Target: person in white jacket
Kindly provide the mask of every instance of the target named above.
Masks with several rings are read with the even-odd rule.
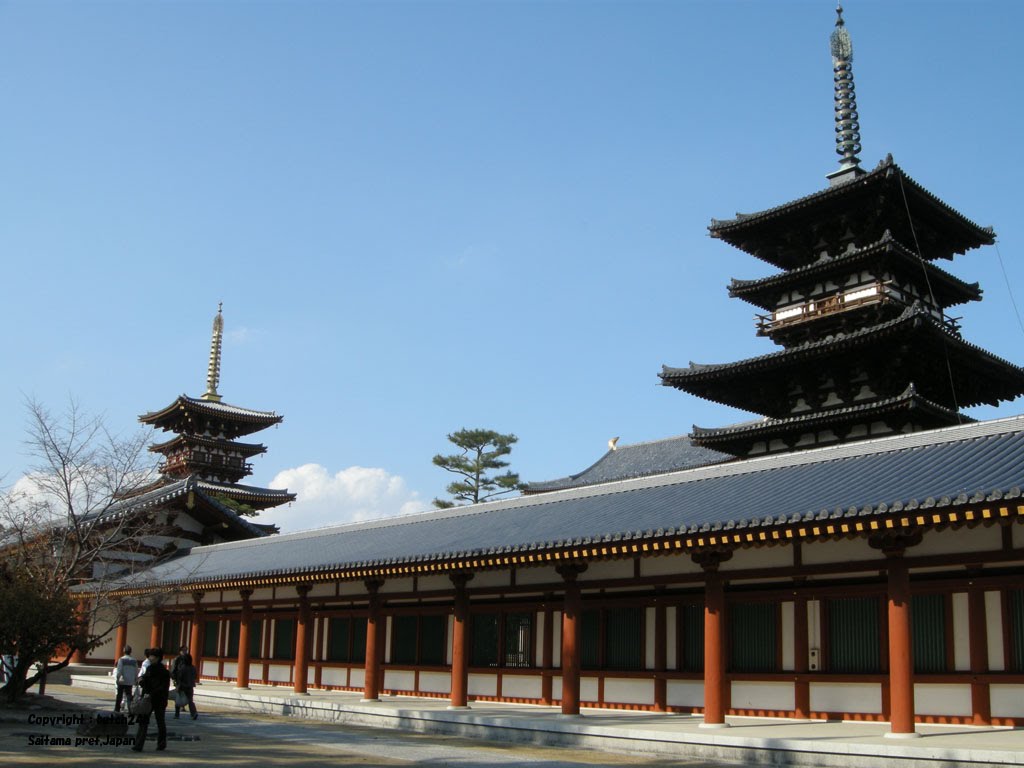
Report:
[[[115,678],[117,689],[115,705],[115,711],[120,713],[123,699],[126,705],[131,700],[132,690],[138,679],[139,665],[136,659],[131,655],[132,649],[130,645],[126,645],[123,650],[124,655],[118,659],[115,669]]]

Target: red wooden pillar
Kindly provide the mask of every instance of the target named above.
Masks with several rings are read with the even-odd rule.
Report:
[[[990,687],[987,682],[979,682],[977,677],[989,672],[988,656],[987,621],[984,590],[972,580],[968,589],[969,654],[972,677],[971,691],[973,723],[980,725],[991,725],[991,710]]]
[[[127,622],[123,620],[118,624],[114,646],[114,657],[115,663],[124,652],[124,649],[127,644]]]
[[[557,568],[564,581],[565,589],[562,618],[562,643],[561,660],[562,682],[561,710],[563,715],[580,715],[580,630],[582,607],[580,588],[576,578],[586,568],[585,564],[569,564]]]
[[[308,667],[311,634],[310,629],[311,616],[308,595],[310,585],[297,585],[296,589],[299,596],[299,605],[296,630],[296,642],[293,691],[298,694],[307,694]]]
[[[909,576],[902,549],[886,551],[887,567],[890,711],[891,731],[887,736],[903,737],[916,735],[914,728],[914,701]]]
[[[365,585],[369,594],[369,601],[367,622],[364,691],[363,701],[379,701],[379,680],[381,668],[381,638],[383,626],[380,605],[379,589],[383,582],[379,581],[366,581]]]
[[[663,712],[667,710],[667,681],[665,675],[667,668],[667,610],[664,597],[657,597],[655,605],[654,669],[655,673],[654,684],[654,711]]]
[[[704,720],[700,727],[725,727],[725,710],[726,690],[723,626],[725,603],[723,582],[716,562],[710,565],[705,564],[705,601],[704,624],[705,657],[704,670]]]
[[[250,601],[253,590],[249,589],[241,589],[240,594],[242,602],[239,631],[238,660],[238,666],[236,682],[236,688],[243,689],[249,689],[250,645],[250,633],[252,617],[252,609]]]
[[[195,591],[192,595],[194,606],[190,636],[189,645],[189,650],[192,656],[196,672],[197,684],[201,674],[202,666],[201,651],[202,647],[203,615],[201,604],[204,593]],[[164,649],[169,654],[178,649]]]
[[[553,595],[546,595],[543,610],[542,661],[542,680],[541,703],[550,706],[553,700],[552,693],[552,688],[554,640],[554,633],[553,618],[554,612],[552,604]]]
[[[467,625],[469,610],[469,599],[466,587],[467,582],[472,578],[472,574],[464,573],[456,573],[449,576],[455,588],[453,615],[452,655],[450,709],[461,709],[468,707],[468,640]]]
[[[795,714],[797,718],[806,718],[810,717],[809,684],[806,678],[809,660],[808,619],[808,601],[805,595],[797,591],[794,595],[794,671],[796,678],[794,685]]]
[[[162,635],[163,613],[162,609],[158,607],[154,607],[151,628],[150,643],[149,648],[160,647]],[[165,649],[167,651],[171,653],[172,649]],[[173,649],[175,652],[177,649]]]
[[[78,624],[84,627],[81,633],[83,636],[87,634],[88,628],[88,605],[86,601],[81,600],[76,603],[75,610],[76,619]],[[71,656],[70,663],[81,664],[86,662],[86,655],[84,649],[76,647]]]

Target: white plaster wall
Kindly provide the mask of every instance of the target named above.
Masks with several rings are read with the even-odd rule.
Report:
[[[315,668],[312,666],[307,666],[307,686],[315,685]]]
[[[409,691],[414,690],[415,682],[415,672],[404,670],[390,670],[385,670],[384,679],[384,689],[395,689]]]
[[[1005,671],[1005,664],[1002,619],[1002,604],[1000,592],[996,591],[985,592],[985,607],[988,638],[988,666],[990,671]]]
[[[702,681],[684,681],[668,680],[666,688],[666,702],[668,706],[691,707],[702,707],[704,703],[704,687]]]
[[[202,660],[200,662],[200,676],[215,677],[219,675],[219,663],[214,661]]]
[[[542,694],[542,680],[539,676],[505,675],[502,679],[502,695],[505,697],[516,698],[539,699]]]
[[[252,602],[271,599],[273,595],[273,589],[269,587],[254,589],[249,601]]]
[[[806,565],[829,563],[859,561],[865,560],[882,562],[879,552],[871,548],[866,539],[857,539],[845,540],[816,542],[811,546],[802,547],[802,562]],[[838,525],[841,521],[823,521],[819,523],[809,523],[808,527],[815,525],[823,526],[830,524]]]
[[[469,586],[473,588],[488,587],[503,587],[511,585],[511,572],[508,570],[496,570],[494,571],[484,571],[476,573],[472,581]],[[521,572],[517,574],[517,581],[520,574]]]
[[[335,587],[333,582],[329,583],[325,583],[313,585],[308,594],[309,597],[326,597],[333,596],[335,591]]]
[[[227,678],[237,678],[237,674],[238,666],[237,662],[224,662],[222,675]]]
[[[821,608],[820,601],[816,600],[811,600],[807,602],[808,622],[808,649],[821,649]]]
[[[881,685],[874,683],[810,683],[810,709],[819,712],[880,714],[882,710],[882,700]]]
[[[1018,518],[1018,522],[1011,526],[1011,537],[1014,548],[1020,548],[1024,547],[1024,526],[1021,525]]]
[[[437,591],[452,592],[454,587],[452,582],[447,575],[428,575],[419,577],[417,583],[418,591]],[[475,577],[473,582],[470,582],[470,586],[475,586]]]
[[[413,578],[400,578],[398,579],[387,579],[379,589],[379,593],[411,592],[413,587]]]
[[[143,652],[150,644],[152,624],[152,614],[146,615],[129,621],[127,625],[126,643],[133,647],[133,654],[137,659],[141,659]],[[164,649],[169,653],[177,649]],[[116,656],[120,657],[121,653],[119,648]]]
[[[289,682],[291,679],[291,666],[274,664],[269,666],[268,679],[272,682]]]
[[[793,684],[786,682],[746,682],[734,681],[731,685],[731,707],[738,709],[769,710],[793,710],[795,706],[795,693]]]
[[[1021,694],[1022,690],[1020,685],[990,685],[991,714],[995,717],[1024,717],[1024,698]]]
[[[469,695],[490,696],[497,696],[497,676],[492,674],[470,674],[468,677],[468,685],[467,690]]]
[[[969,636],[970,630],[969,619],[968,596],[966,592],[952,594],[952,613],[954,660],[954,671],[970,671],[970,649]]]
[[[338,686],[343,686],[347,685],[347,670],[343,668],[323,668],[321,675],[321,682],[323,685]]]
[[[350,687],[363,688],[365,687],[365,668],[361,667],[350,669],[349,685]]]
[[[640,570],[641,576],[673,575],[698,573],[702,569],[688,555],[678,554],[663,555],[665,556],[645,558],[641,560]]]
[[[562,618],[561,611],[553,611],[552,617],[553,643],[553,666],[559,667],[561,664],[561,640]]]
[[[794,603],[788,601],[781,604],[781,617],[782,669],[785,671],[790,671],[794,669],[795,651],[794,636]]]
[[[421,672],[419,676],[419,690],[423,692],[436,693],[450,693],[451,687],[451,678],[450,674],[437,672]]]
[[[948,529],[940,531],[929,531],[923,538],[922,542],[914,547],[912,553],[914,557],[930,555],[997,550],[1001,549],[1001,529],[997,526],[990,527],[962,528],[956,530]]]
[[[345,581],[338,584],[338,594],[341,596],[351,596],[368,597],[368,593],[364,584],[360,581]]]
[[[384,663],[390,663],[391,657],[392,635],[392,616],[387,616],[385,621],[384,656]]]
[[[669,669],[675,669],[677,665],[677,641],[676,637],[677,621],[677,609],[669,606],[666,610],[666,664]]]
[[[552,678],[552,698],[557,700],[561,698],[562,694],[562,679],[559,675]]]
[[[543,565],[535,568],[519,568],[515,573],[515,580],[516,584],[561,584],[562,578],[556,573],[554,565]]]
[[[535,614],[535,647],[534,651],[535,665],[540,666],[543,662],[543,643],[545,631],[545,614],[542,610]]]
[[[453,663],[454,621],[454,615],[450,613],[447,617],[447,632],[446,636],[447,640],[446,653],[446,662],[449,666]]]
[[[604,685],[604,701],[614,703],[653,705],[654,701],[654,680],[622,679],[606,678]]]
[[[249,673],[250,680],[258,680],[262,679],[263,673],[263,665],[259,663],[250,663],[250,675]]]
[[[593,677],[581,677],[580,682],[580,701],[596,702],[598,699],[598,679]]]
[[[656,609],[652,607],[645,608],[645,622],[646,626],[645,633],[644,664],[644,668],[650,670],[654,669],[655,645],[655,637]]]
[[[629,579],[634,577],[634,561],[630,559],[624,559],[591,563],[587,569],[578,578],[580,584],[590,582],[607,579]]]
[[[944,684],[914,684],[914,708],[916,714],[925,715],[951,715],[972,716],[971,689],[970,685]]]
[[[780,545],[736,550],[731,558],[720,566],[720,570],[724,572],[748,569],[756,569],[789,567],[793,566],[793,550],[791,546]]]

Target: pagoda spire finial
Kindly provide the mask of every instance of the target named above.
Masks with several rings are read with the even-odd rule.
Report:
[[[219,402],[221,398],[217,391],[220,375],[220,371],[223,331],[222,301],[218,305],[218,311],[213,321],[210,355],[208,367],[206,392],[201,397],[205,400]]]
[[[827,176],[833,185],[848,180],[864,173],[859,165],[860,161],[857,155],[861,150],[858,116],[852,67],[853,57],[852,41],[842,16],[843,10],[841,5],[836,6],[837,17],[834,29],[830,37],[830,44],[834,74],[834,96],[836,151],[840,158],[840,169]]]

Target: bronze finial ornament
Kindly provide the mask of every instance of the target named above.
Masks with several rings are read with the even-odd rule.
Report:
[[[213,321],[210,357],[208,367],[206,392],[202,395],[202,399],[217,402],[221,401],[221,396],[216,392],[219,383],[223,332],[222,301],[218,306],[218,311]]]
[[[841,4],[836,8],[837,16],[835,27],[830,37],[830,43],[834,74],[834,100],[836,143],[836,151],[840,156],[840,172],[859,167],[860,159],[856,156],[861,150],[859,127],[852,67],[853,55],[853,48],[851,39],[842,16],[843,10]]]

